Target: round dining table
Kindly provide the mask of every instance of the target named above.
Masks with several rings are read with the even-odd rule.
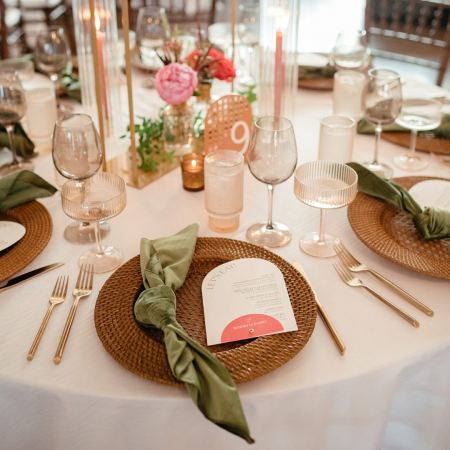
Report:
[[[418,310],[367,274],[359,274],[361,278],[418,320],[420,328],[412,326],[363,289],[354,289],[343,283],[333,268],[337,258],[317,259],[299,250],[299,238],[319,228],[319,211],[300,202],[293,193],[294,181],[292,177],[274,190],[274,219],[287,225],[292,230],[292,240],[287,246],[272,250],[287,261],[300,261],[320,301],[325,308],[347,347],[345,354],[341,355],[319,315],[310,341],[292,360],[273,372],[237,386],[256,449],[311,450],[448,450],[450,446],[450,282],[411,271],[378,256],[361,242],[350,227],[346,208],[327,212],[326,231],[338,237],[356,258],[402,287],[432,309],[435,316],[430,317]],[[246,449],[248,443],[205,420],[184,389],[158,384],[135,375],[117,363],[105,350],[96,333],[94,311],[99,291],[112,273],[95,275],[92,294],[80,303],[61,363],[55,366],[53,359],[72,301],[71,294],[55,309],[34,359],[27,362],[27,354],[47,309],[49,297],[58,275],[70,275],[69,290],[73,289],[79,271],[78,258],[88,247],[69,243],[63,237],[64,228],[72,221],[62,211],[60,192],[39,201],[50,211],[53,222],[53,234],[46,248],[21,274],[61,260],[64,265],[0,294],[0,450],[61,450]],[[103,242],[121,249],[125,262],[138,255],[141,238],[153,239],[174,234],[192,223],[199,223],[199,235],[246,240],[246,231],[253,223],[267,219],[267,189],[245,167],[244,186],[244,206],[238,231],[222,235],[209,230],[204,191],[188,192],[183,188],[179,167],[142,189],[127,187],[127,205],[122,213],[109,221],[112,230]],[[332,111],[332,92],[299,90],[295,100],[295,112],[292,116],[298,148],[298,164],[317,159],[320,119]],[[154,116],[162,104],[155,91],[142,88],[138,73],[134,82],[135,113],[149,117]],[[373,136],[355,135],[353,161],[366,161],[372,159],[375,141]],[[50,151],[41,151],[35,162],[35,172],[51,183],[56,183]],[[420,153],[429,163],[427,169],[417,174],[450,178],[450,170],[428,154]],[[406,149],[381,140],[380,159],[392,166],[394,157]],[[395,177],[413,174],[395,168]],[[8,151],[0,152],[0,162],[6,162]],[[126,95],[122,99],[126,111]]]

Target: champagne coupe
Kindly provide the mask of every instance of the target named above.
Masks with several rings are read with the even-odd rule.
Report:
[[[243,59],[242,63],[246,66],[246,74],[239,79],[239,83],[245,86],[251,86],[256,85],[254,69],[257,65],[257,61],[255,61],[257,46],[259,42],[260,24],[260,13],[259,6],[254,4],[243,4],[239,6],[238,32],[241,43],[243,44],[240,53],[242,59]]]
[[[167,31],[167,19],[165,9],[157,6],[147,6],[139,9],[136,28],[137,38],[142,62],[153,72],[155,72],[164,65],[158,56],[157,50],[163,47],[168,36]],[[154,79],[150,78],[143,83],[143,87],[150,88],[154,88]]]
[[[353,169],[346,165],[332,161],[320,160],[300,165],[295,172],[294,193],[299,200],[306,204],[320,209],[320,231],[310,233],[300,239],[300,248],[306,253],[313,256],[322,258],[335,256],[333,245],[339,241],[337,238],[325,233],[325,210],[341,208],[346,206],[354,200],[357,194],[357,186],[358,178],[357,174]]]
[[[428,165],[427,161],[415,155],[417,135],[419,131],[430,131],[440,126],[442,119],[441,108],[442,110],[442,103],[434,99],[408,99],[403,101],[402,109],[400,114],[396,120],[397,124],[411,130],[411,135],[410,150],[409,154],[403,154],[394,158],[394,162],[396,166],[404,170],[409,170],[413,171],[425,169]]]
[[[37,37],[34,56],[37,67],[43,72],[47,74],[53,82],[56,93],[57,91],[57,83],[60,75],[66,67],[70,60],[71,56],[70,48],[64,31],[61,27],[56,26],[52,26],[45,30],[41,31]]]
[[[0,167],[0,175],[6,175],[13,172],[24,169],[30,170],[34,170],[34,165],[27,162],[18,162],[14,140],[14,130],[16,123],[18,123],[25,113],[26,109],[26,104],[24,92],[17,72],[12,70],[0,70],[0,125],[4,126],[7,132],[13,159],[10,164],[6,164]]]
[[[375,127],[375,132],[376,138],[374,160],[370,163],[363,163],[367,168],[381,177],[391,178],[393,174],[392,168],[378,161],[379,144],[383,125],[387,125],[394,122],[399,115],[402,107],[402,94],[400,76],[396,72],[385,69],[372,69],[368,71],[369,78],[363,90],[362,99],[362,107],[364,119]]]
[[[291,122],[286,118],[275,116],[269,116],[258,119],[253,128],[247,156],[249,169],[254,177],[267,185],[269,197],[269,207],[268,220],[251,226],[247,231],[247,239],[255,244],[272,248],[283,246],[291,241],[291,233],[288,227],[284,224],[272,221],[273,195],[275,186],[287,180],[294,172],[297,162],[297,150],[294,130]]]
[[[103,158],[102,146],[99,135],[93,122],[91,116],[84,114],[70,114],[58,118],[55,124],[52,143],[52,152],[54,164],[57,170],[64,178],[76,180],[82,185],[83,181],[91,177],[101,169]],[[95,242],[95,231],[93,226],[85,220],[81,223],[77,222],[72,223],[65,229],[64,236],[69,242],[80,244],[87,244]],[[103,238],[109,233],[109,225],[103,222],[100,226],[100,230]]]
[[[110,271],[118,267],[124,259],[121,251],[113,247],[102,246],[99,230],[99,222],[115,217],[122,212],[126,205],[126,185],[123,179],[116,175],[108,173],[98,173],[81,183],[75,179],[69,180],[64,184],[61,192],[62,206],[65,213],[73,219],[83,222],[93,222],[95,227],[96,247],[82,254],[79,259],[79,265],[86,264],[92,264],[94,268],[94,273],[102,273]]]
[[[370,50],[367,41],[367,34],[365,30],[357,30],[355,31],[343,31],[339,33],[335,45],[333,54],[334,58],[334,63],[337,69],[363,69],[368,66],[370,57]]]

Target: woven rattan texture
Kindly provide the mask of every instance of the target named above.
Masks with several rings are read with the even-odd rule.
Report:
[[[283,365],[295,356],[305,346],[313,331],[316,319],[316,306],[311,288],[301,275],[288,263],[278,256],[262,248],[244,242],[220,238],[198,238],[195,252],[191,266],[184,284],[177,292],[177,319],[191,337],[206,347],[206,339],[201,288],[204,277],[214,268],[228,261],[243,258],[261,258],[269,261],[278,266],[284,277],[296,319],[299,331],[260,337],[255,339],[207,347],[225,364],[236,383],[246,382],[268,373]],[[117,362],[130,371],[149,380],[168,385],[184,386],[173,377],[167,360],[165,347],[163,341],[163,333],[159,330],[145,330],[134,321],[133,306],[143,288],[138,255],[121,267],[111,276],[100,291],[95,308],[95,323],[98,335],[106,350]]]
[[[298,87],[301,88],[311,90],[316,90],[329,91],[333,90],[334,82],[334,78],[320,78],[316,79],[298,79]]]
[[[53,225],[51,217],[45,206],[33,200],[32,202],[10,209],[4,212],[0,213],[0,221],[12,221],[20,223],[26,228],[26,233],[22,239],[14,245],[0,252],[0,281],[7,279],[24,268],[34,260],[42,251],[46,246],[51,238]]]
[[[450,239],[444,239],[433,241],[429,241],[422,239],[413,224],[411,215],[401,212],[385,202],[358,192],[356,199],[348,208],[348,216],[350,224],[358,237],[366,246],[379,255],[399,265],[423,274],[439,278],[450,279]],[[434,177],[403,177],[394,180],[408,189],[419,182],[431,179],[441,179]]]
[[[440,154],[445,155],[450,155],[450,140],[446,139],[436,138],[432,138],[432,132],[430,132],[430,138],[421,137],[419,136],[416,143],[416,149],[424,152]],[[411,139],[411,133],[401,132],[390,132],[381,134],[383,138],[388,141],[404,147],[409,148]]]
[[[212,104],[205,119],[205,154],[216,150],[231,149],[235,149],[236,142],[233,143],[232,136],[232,128],[234,124],[240,120],[245,120],[246,118],[250,121],[249,125],[251,126],[252,114],[251,104],[246,98],[241,95],[229,95],[223,97]]]

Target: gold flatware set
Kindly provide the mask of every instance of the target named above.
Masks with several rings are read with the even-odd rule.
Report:
[[[75,316],[78,306],[79,300],[91,294],[93,285],[93,265],[82,265],[79,274],[75,287],[72,294],[75,298],[63,331],[54,359],[54,364],[59,364],[61,360],[67,341]],[[57,280],[54,288],[49,300],[50,305],[27,356],[28,361],[33,360],[35,354],[46,328],[53,310],[55,306],[65,301],[68,289],[69,277],[60,276]]]
[[[345,247],[342,243],[337,243],[334,247],[340,262],[333,265],[336,271],[343,282],[352,287],[362,287],[369,291],[374,296],[380,300],[402,317],[402,318],[415,327],[419,327],[419,322],[414,318],[388,300],[359,279],[353,274],[360,272],[368,272],[380,281],[386,286],[406,300],[412,305],[430,317],[434,315],[433,311],[417,299],[389,280],[382,275],[359,262]]]

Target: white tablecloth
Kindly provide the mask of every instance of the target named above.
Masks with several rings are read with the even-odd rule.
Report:
[[[364,449],[421,450],[450,448],[450,315],[449,282],[412,272],[385,260],[370,251],[357,239],[348,222],[345,209],[328,213],[327,231],[338,236],[357,257],[418,297],[436,312],[431,319],[363,273],[361,277],[420,321],[420,328],[414,328],[365,291],[348,287],[339,280],[332,266],[335,258],[322,260],[307,256],[298,249],[299,236],[318,228],[319,212],[301,203],[293,195],[293,178],[275,189],[274,219],[288,224],[293,232],[292,243],[274,251],[287,260],[300,259],[319,297],[347,345],[346,356],[341,356],[320,318],[308,344],[293,360],[274,372],[238,388],[252,434],[256,440],[255,449],[332,450]],[[70,274],[72,289],[78,272],[77,258],[86,247],[66,243],[62,232],[70,220],[62,211],[60,195],[41,200],[53,216],[54,230],[49,246],[23,272],[58,261],[65,261],[65,266],[0,294],[0,449],[5,450],[50,450],[245,449],[248,444],[204,419],[184,390],[152,383],[129,372],[114,361],[104,349],[96,334],[93,317],[97,293],[111,273],[95,276],[93,295],[81,301],[61,365],[55,366],[53,358],[72,301],[71,297],[55,309],[34,360],[28,363],[26,356],[47,308],[48,297],[58,275]],[[200,223],[200,236],[219,236],[208,229],[204,203],[204,192],[192,193],[183,190],[179,168],[142,190],[128,189],[128,203],[124,212],[110,221],[111,231],[105,242],[122,249],[126,261],[139,253],[139,237],[156,238],[175,233],[193,222]],[[300,163],[315,159],[317,154],[319,121],[332,107],[331,93],[299,91],[294,121]],[[245,203],[239,230],[225,237],[245,240],[245,230],[256,221],[266,219],[267,194],[264,186],[245,170]],[[355,141],[354,160],[371,159],[375,138],[357,135]],[[36,172],[51,182],[54,178],[50,153],[38,156]],[[450,176],[450,171],[425,154],[430,164],[424,175]],[[403,149],[382,140],[381,159],[388,162]],[[136,89],[137,106],[144,109],[154,94]],[[396,169],[396,177],[407,174]]]

